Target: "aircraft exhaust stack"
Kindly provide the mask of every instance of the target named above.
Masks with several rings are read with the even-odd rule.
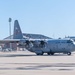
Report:
[[[15,19],[14,24],[14,30],[13,35],[13,39],[23,39],[23,35],[21,29],[20,30],[20,26],[17,19],[16,21]]]

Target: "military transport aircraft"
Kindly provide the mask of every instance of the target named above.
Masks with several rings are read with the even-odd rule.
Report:
[[[44,55],[42,54],[47,53],[49,55],[54,55],[54,53],[64,53],[68,55],[71,55],[71,52],[75,51],[75,42],[71,39],[24,39],[23,36],[22,32],[19,25],[18,20],[15,20],[14,23],[14,28],[13,39],[8,39],[0,40],[0,43],[8,43],[6,42],[13,43],[18,43],[18,46],[24,46],[28,51],[36,53],[38,55]]]

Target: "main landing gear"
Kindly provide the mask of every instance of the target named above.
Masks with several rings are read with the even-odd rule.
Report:
[[[43,53],[36,53],[36,55],[43,55],[45,53],[41,52]],[[47,52],[49,53],[46,54],[50,55],[54,55],[54,53]]]
[[[54,53],[53,52],[49,52],[46,54],[50,55],[54,55]]]
[[[40,53],[36,53],[36,55],[43,55],[45,53],[42,52]]]

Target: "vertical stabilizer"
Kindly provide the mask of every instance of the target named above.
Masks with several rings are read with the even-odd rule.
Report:
[[[23,39],[23,35],[19,25],[18,20],[15,20],[14,23],[14,28],[13,39]]]

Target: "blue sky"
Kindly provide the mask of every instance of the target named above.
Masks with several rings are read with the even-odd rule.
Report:
[[[8,36],[9,36],[9,24],[8,20],[10,16],[12,19],[12,24],[11,22],[12,30],[12,35],[13,33],[14,20],[18,19],[16,20],[18,20],[23,33],[30,33],[37,34],[41,34],[51,37],[55,38],[62,37],[62,38],[66,36],[75,36],[75,0],[0,0],[0,39],[2,39]]]

